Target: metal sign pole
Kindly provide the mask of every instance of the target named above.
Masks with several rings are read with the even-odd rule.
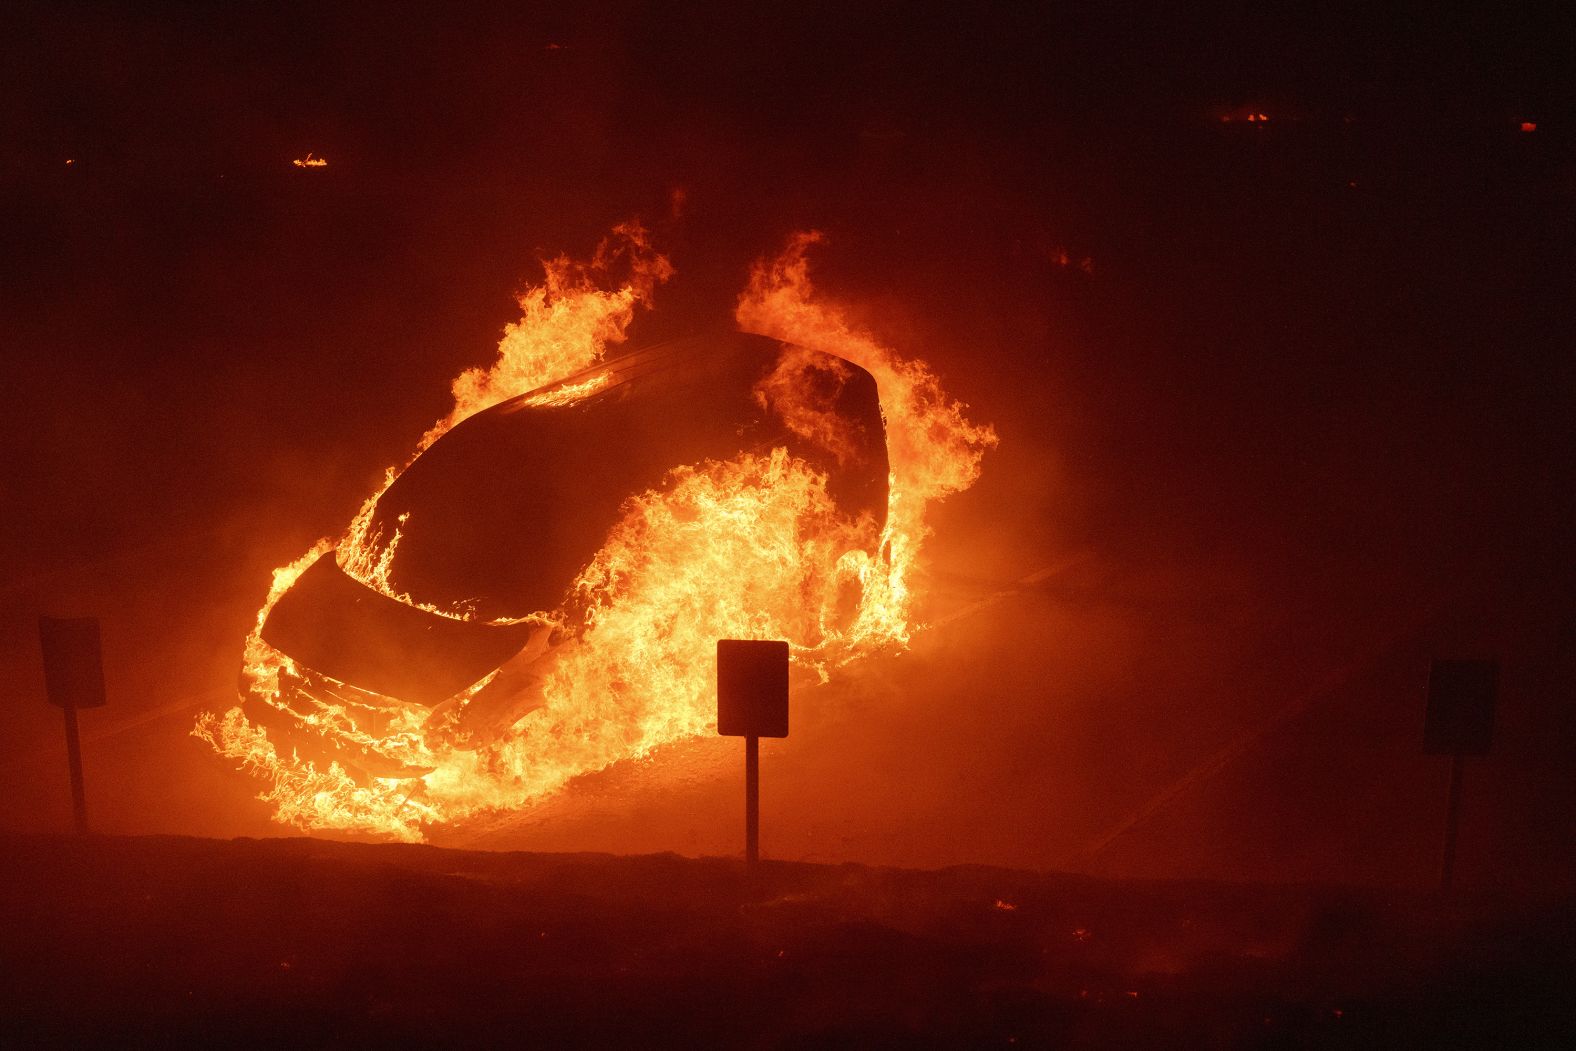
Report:
[[[1453,759],[1447,810],[1447,817],[1441,873],[1441,890],[1449,891],[1452,887],[1453,882],[1464,770],[1464,755],[1456,754]]]
[[[745,820],[746,860],[748,868],[755,869],[759,859],[759,737],[752,735],[745,737]]]
[[[80,834],[88,834],[88,824],[85,797],[85,791],[76,708],[72,706],[64,706],[64,713],[66,737],[75,825],[76,831]]]

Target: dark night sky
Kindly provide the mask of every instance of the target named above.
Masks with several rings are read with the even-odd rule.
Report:
[[[7,825],[48,828],[67,812],[54,713],[42,706],[33,621],[41,611],[103,616],[113,705],[101,725],[231,691],[240,641],[273,567],[342,525],[381,474],[444,409],[449,377],[486,359],[539,255],[586,250],[616,220],[644,216],[680,271],[635,339],[722,321],[751,261],[800,228],[826,231],[820,283],[903,350],[926,359],[1003,439],[978,487],[942,510],[933,554],[938,616],[1051,563],[1073,569],[921,641],[909,657],[859,669],[779,758],[784,853],[927,864],[972,860],[1157,874],[1424,881],[1433,863],[1445,767],[1418,755],[1421,679],[1429,655],[1500,654],[1507,669],[1497,753],[1472,769],[1463,876],[1480,881],[1569,882],[1576,753],[1571,312],[1576,181],[1571,16],[1506,4],[1460,12],[1240,6],[1166,15],[799,5],[674,13],[667,4],[564,11],[498,4],[423,16],[378,5],[227,4],[210,11],[54,4],[8,8],[0,73],[0,316],[5,390],[0,586],[0,777],[17,800]],[[189,740],[182,713],[88,743],[91,792],[108,829],[268,834],[250,787]],[[719,852],[732,832],[732,784],[700,777],[676,795],[645,768],[611,774],[498,845]],[[1243,752],[1088,862],[1083,847],[1243,734]],[[1218,121],[1240,106],[1273,114],[1264,128]],[[311,149],[331,162],[318,172],[288,165]],[[1304,713],[1276,721],[1296,699],[1323,685]],[[1093,273],[1055,264],[1063,247]]]

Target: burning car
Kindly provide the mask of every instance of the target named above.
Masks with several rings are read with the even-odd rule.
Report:
[[[676,469],[781,451],[825,479],[825,492],[855,543],[874,558],[886,519],[889,465],[877,385],[869,373],[845,359],[759,336],[728,333],[666,343],[626,354],[470,415],[425,450],[363,512],[359,550],[326,550],[276,601],[261,624],[261,639],[287,660],[276,692],[247,690],[244,711],[252,721],[302,752],[380,777],[418,777],[432,771],[378,744],[393,716],[410,705],[423,707],[422,737],[467,751],[488,746],[540,703],[542,675],[593,620],[573,584],[603,545],[632,495],[663,490]]]
[[[223,713],[203,713],[191,732],[264,782],[261,797],[284,824],[421,841],[427,828],[532,806],[584,775],[714,731],[717,638],[786,638],[797,675],[828,679],[839,666],[906,645],[928,506],[973,484],[995,432],[971,421],[924,362],[903,359],[813,296],[805,254],[819,235],[797,234],[779,257],[756,264],[734,312],[738,328],[616,354],[636,311],[673,271],[637,223],[619,225],[586,263],[563,256],[544,262],[545,280],[520,294],[521,320],[506,326],[492,365],[465,370],[453,382],[454,408],[422,437],[413,460],[388,474],[342,536],[279,568],[243,649],[241,702]]]

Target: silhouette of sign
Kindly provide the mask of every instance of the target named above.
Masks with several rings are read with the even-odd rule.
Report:
[[[1429,680],[1424,736],[1424,752],[1431,755],[1484,756],[1490,751],[1498,675],[1497,662],[1485,660],[1437,660],[1432,663]]]
[[[83,771],[77,717],[77,709],[98,707],[106,704],[101,657],[100,623],[94,618],[55,618],[40,616],[39,626],[44,665],[46,690],[49,702],[63,709],[75,824],[79,833],[86,834],[88,830]]]
[[[788,735],[788,644],[784,641],[719,640],[717,652],[718,672],[718,734],[728,736],[784,738]]]
[[[718,731],[720,735],[744,737],[746,749],[745,780],[746,863],[753,873],[759,861],[759,737],[783,737],[788,736],[788,644],[784,641],[719,640],[717,647],[718,685]]]
[[[102,668],[99,620],[91,618],[62,618],[41,617],[39,625],[44,664],[46,689],[50,703],[65,709],[95,708],[106,704]]]

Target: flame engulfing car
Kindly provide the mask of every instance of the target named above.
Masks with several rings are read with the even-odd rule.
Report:
[[[427,709],[421,736],[451,748],[473,750],[495,741],[540,702],[541,677],[593,617],[574,585],[632,499],[672,484],[675,469],[782,451],[825,478],[825,492],[855,545],[875,558],[887,515],[889,467],[881,406],[872,375],[842,358],[753,335],[725,333],[635,351],[476,413],[452,428],[407,467],[364,513],[361,548],[324,553],[268,609],[260,637],[287,660],[276,692],[247,694],[246,716],[297,751],[378,777],[414,777],[430,772],[382,745],[391,717],[415,704]]]

